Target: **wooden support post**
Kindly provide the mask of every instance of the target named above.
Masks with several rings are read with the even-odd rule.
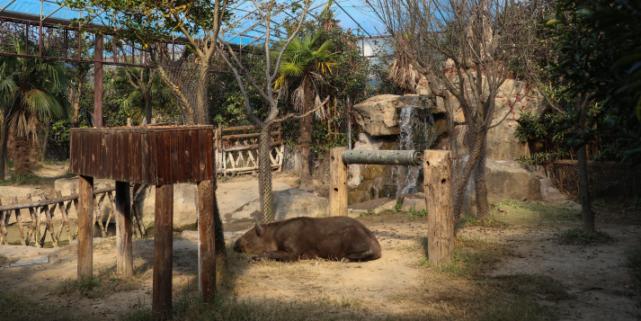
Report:
[[[171,316],[172,294],[172,249],[173,237],[172,233],[173,223],[173,185],[170,184],[166,185],[156,185],[155,215],[154,250],[153,285],[152,312],[156,320],[168,320]]]
[[[116,181],[115,186],[115,199],[116,231],[117,253],[116,261],[117,273],[122,276],[133,276],[133,268],[132,227],[131,206],[131,201],[129,184],[128,182]]]
[[[28,245],[28,236],[25,235],[25,232],[23,226],[20,209],[15,209],[14,212],[16,219],[16,225],[17,225],[21,240],[21,244],[24,245]],[[17,204],[18,202],[16,197],[12,197],[12,202],[13,204]]]
[[[93,229],[94,225],[93,214],[94,199],[93,195],[94,185],[94,181],[93,177],[87,176],[79,176],[79,188],[78,225],[78,262],[77,271],[79,279],[93,277]]]
[[[208,302],[212,300],[215,294],[216,286],[216,267],[215,244],[215,229],[214,210],[218,207],[214,206],[216,201],[213,180],[206,180],[198,183],[198,211],[199,249],[198,253],[199,257],[198,268],[199,288],[204,301]]]
[[[6,244],[8,232],[7,233],[6,222],[8,221],[7,216],[7,214],[10,214],[10,211],[0,211],[0,245],[2,245]],[[0,206],[2,205],[2,201],[0,198]]]
[[[452,161],[449,151],[439,150],[425,150],[423,163],[424,173],[424,186],[426,203],[426,207],[428,214],[428,258],[431,264],[439,266],[449,262],[452,258],[454,247],[454,221],[452,208],[451,181],[451,169]]]
[[[342,147],[339,147],[330,149],[330,180],[329,203],[329,216],[346,216],[348,213],[348,209],[347,166],[342,159],[342,155],[346,148]]]

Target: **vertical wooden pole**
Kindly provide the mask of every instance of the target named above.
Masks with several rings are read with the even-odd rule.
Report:
[[[79,198],[78,221],[78,262],[77,271],[79,279],[84,278],[92,277],[93,261],[93,229],[94,225],[93,215],[94,197],[93,199],[94,181],[93,177],[87,176],[79,176]]]
[[[6,244],[7,240],[7,236],[8,234],[6,226],[6,218],[8,214],[10,216],[11,211],[0,211],[0,245],[2,245]],[[2,200],[0,197],[0,207],[2,204]]]
[[[130,188],[128,182],[116,181],[115,186],[115,204],[116,226],[117,254],[116,258],[117,274],[124,276],[132,276],[133,274],[132,224]]]
[[[103,125],[102,107],[103,95],[103,42],[103,36],[97,33],[95,36],[94,68],[94,114],[93,112],[94,119],[93,123],[94,127],[102,127]]]
[[[198,266],[199,288],[204,301],[208,302],[212,300],[215,294],[216,286],[216,268],[215,245],[215,230],[214,211],[217,207],[213,205],[216,201],[215,196],[214,185],[212,180],[206,180],[198,183],[198,211],[199,215],[198,219],[199,241],[199,259]]]
[[[452,205],[451,184],[451,169],[452,161],[449,151],[439,150],[425,150],[423,163],[424,173],[424,186],[426,203],[426,207],[428,214],[428,258],[431,264],[438,266],[449,262],[452,258],[454,247],[454,222]]]
[[[338,147],[330,149],[330,181],[329,204],[329,216],[346,216],[348,213],[348,198],[347,179],[348,175],[347,170],[347,166],[342,159],[342,155],[346,148],[342,147]]]
[[[156,185],[155,215],[154,250],[153,285],[152,312],[156,320],[168,320],[171,316],[172,294],[172,255],[173,237],[172,233],[173,221],[173,185],[169,184],[165,185]]]

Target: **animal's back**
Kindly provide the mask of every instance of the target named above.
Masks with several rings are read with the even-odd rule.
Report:
[[[280,240],[279,247],[284,248],[291,248],[295,251],[300,253],[302,257],[319,257],[329,259],[336,259],[347,258],[351,260],[367,260],[376,259],[381,256],[380,246],[373,233],[357,220],[347,217],[335,217],[319,218],[299,217],[280,222],[279,221],[275,239]]]

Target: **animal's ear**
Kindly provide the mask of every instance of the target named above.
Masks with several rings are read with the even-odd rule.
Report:
[[[264,228],[257,222],[255,225],[255,230],[258,237],[262,236],[264,232]]]

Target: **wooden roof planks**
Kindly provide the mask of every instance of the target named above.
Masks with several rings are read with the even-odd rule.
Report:
[[[79,175],[137,183],[160,185],[184,182],[198,182],[211,179],[215,177],[214,156],[214,126],[150,126],[144,127],[82,128],[71,128],[71,171]]]

